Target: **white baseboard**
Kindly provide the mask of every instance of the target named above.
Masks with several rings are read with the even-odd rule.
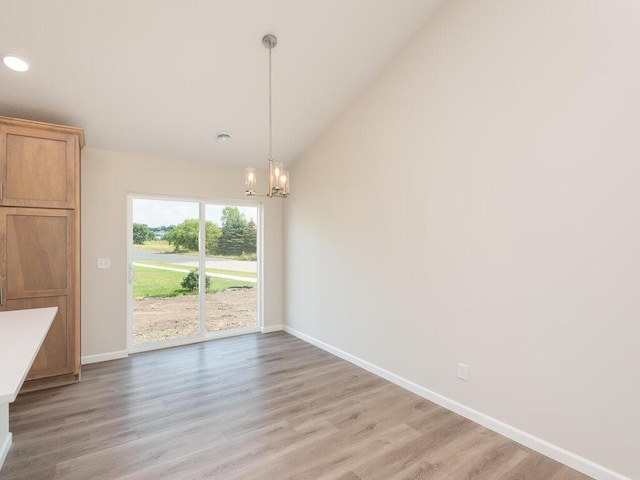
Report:
[[[90,355],[81,357],[81,364],[84,365],[95,363],[125,358],[128,357],[128,352],[125,350],[121,351],[109,352],[102,354]]]
[[[503,422],[428,389],[373,364],[294,329],[288,326],[284,326],[285,331],[299,338],[332,354],[358,366],[428,400],[456,413],[561,463],[598,480],[631,480],[631,479],[607,468]]]
[[[261,329],[261,333],[271,333],[281,331],[283,331],[285,327],[284,327],[283,323],[278,325],[264,326]]]

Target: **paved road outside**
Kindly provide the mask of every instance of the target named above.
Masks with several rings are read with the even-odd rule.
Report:
[[[174,264],[183,267],[198,267],[198,257],[194,255],[185,255],[166,253],[157,253],[141,251],[134,249],[132,253],[133,261],[153,261]],[[206,258],[206,268],[213,268],[246,272],[257,273],[257,261],[246,261],[219,259],[208,257]]]

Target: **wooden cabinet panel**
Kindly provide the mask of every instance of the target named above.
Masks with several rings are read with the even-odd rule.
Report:
[[[78,157],[83,138],[77,134],[82,130],[69,127],[60,127],[34,122],[28,122],[0,117],[0,179],[1,191],[0,206],[27,206],[47,208],[75,208],[78,202],[77,187],[79,167]]]
[[[74,373],[75,369],[74,360],[74,345],[69,343],[69,338],[73,339],[73,332],[74,324],[72,314],[67,308],[67,303],[73,304],[73,299],[68,303],[68,296],[59,296],[55,297],[27,298],[7,301],[7,310],[16,310],[57,306],[58,310],[49,331],[26,379],[27,381],[44,378],[53,375],[61,375]]]
[[[79,347],[75,303],[77,282],[75,272],[77,266],[76,247],[75,210],[63,210],[7,207],[0,209],[0,273],[1,285],[4,289],[4,305],[0,309],[14,310],[55,306],[59,309],[48,334],[26,379],[33,380],[59,375],[73,375],[79,372]]]
[[[6,199],[38,200],[64,202],[73,201],[73,198],[68,199],[67,178],[67,156],[68,142],[64,139],[39,138],[10,133],[6,134],[6,185],[4,195]]]
[[[73,211],[22,209],[6,214],[7,298],[13,298],[24,295],[30,296],[38,291],[40,295],[62,292],[67,293],[69,272],[69,256],[72,245],[71,238],[73,234]]]

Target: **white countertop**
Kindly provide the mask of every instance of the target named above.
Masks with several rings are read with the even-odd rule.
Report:
[[[57,307],[0,312],[0,404],[13,402],[18,394],[26,376],[43,342],[57,312]]]

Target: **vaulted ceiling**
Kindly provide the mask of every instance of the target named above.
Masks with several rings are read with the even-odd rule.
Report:
[[[85,128],[87,146],[164,157],[237,166],[251,165],[266,159],[268,146],[268,52],[260,41],[266,32],[277,35],[279,43],[273,51],[273,92],[274,158],[287,164],[294,160],[386,65],[406,42],[425,24],[443,0],[261,0],[3,0],[0,18],[0,55],[11,53],[27,59],[31,67],[27,73],[16,73],[0,65],[0,115],[78,126]],[[230,131],[233,141],[222,145],[215,137],[219,131]]]

